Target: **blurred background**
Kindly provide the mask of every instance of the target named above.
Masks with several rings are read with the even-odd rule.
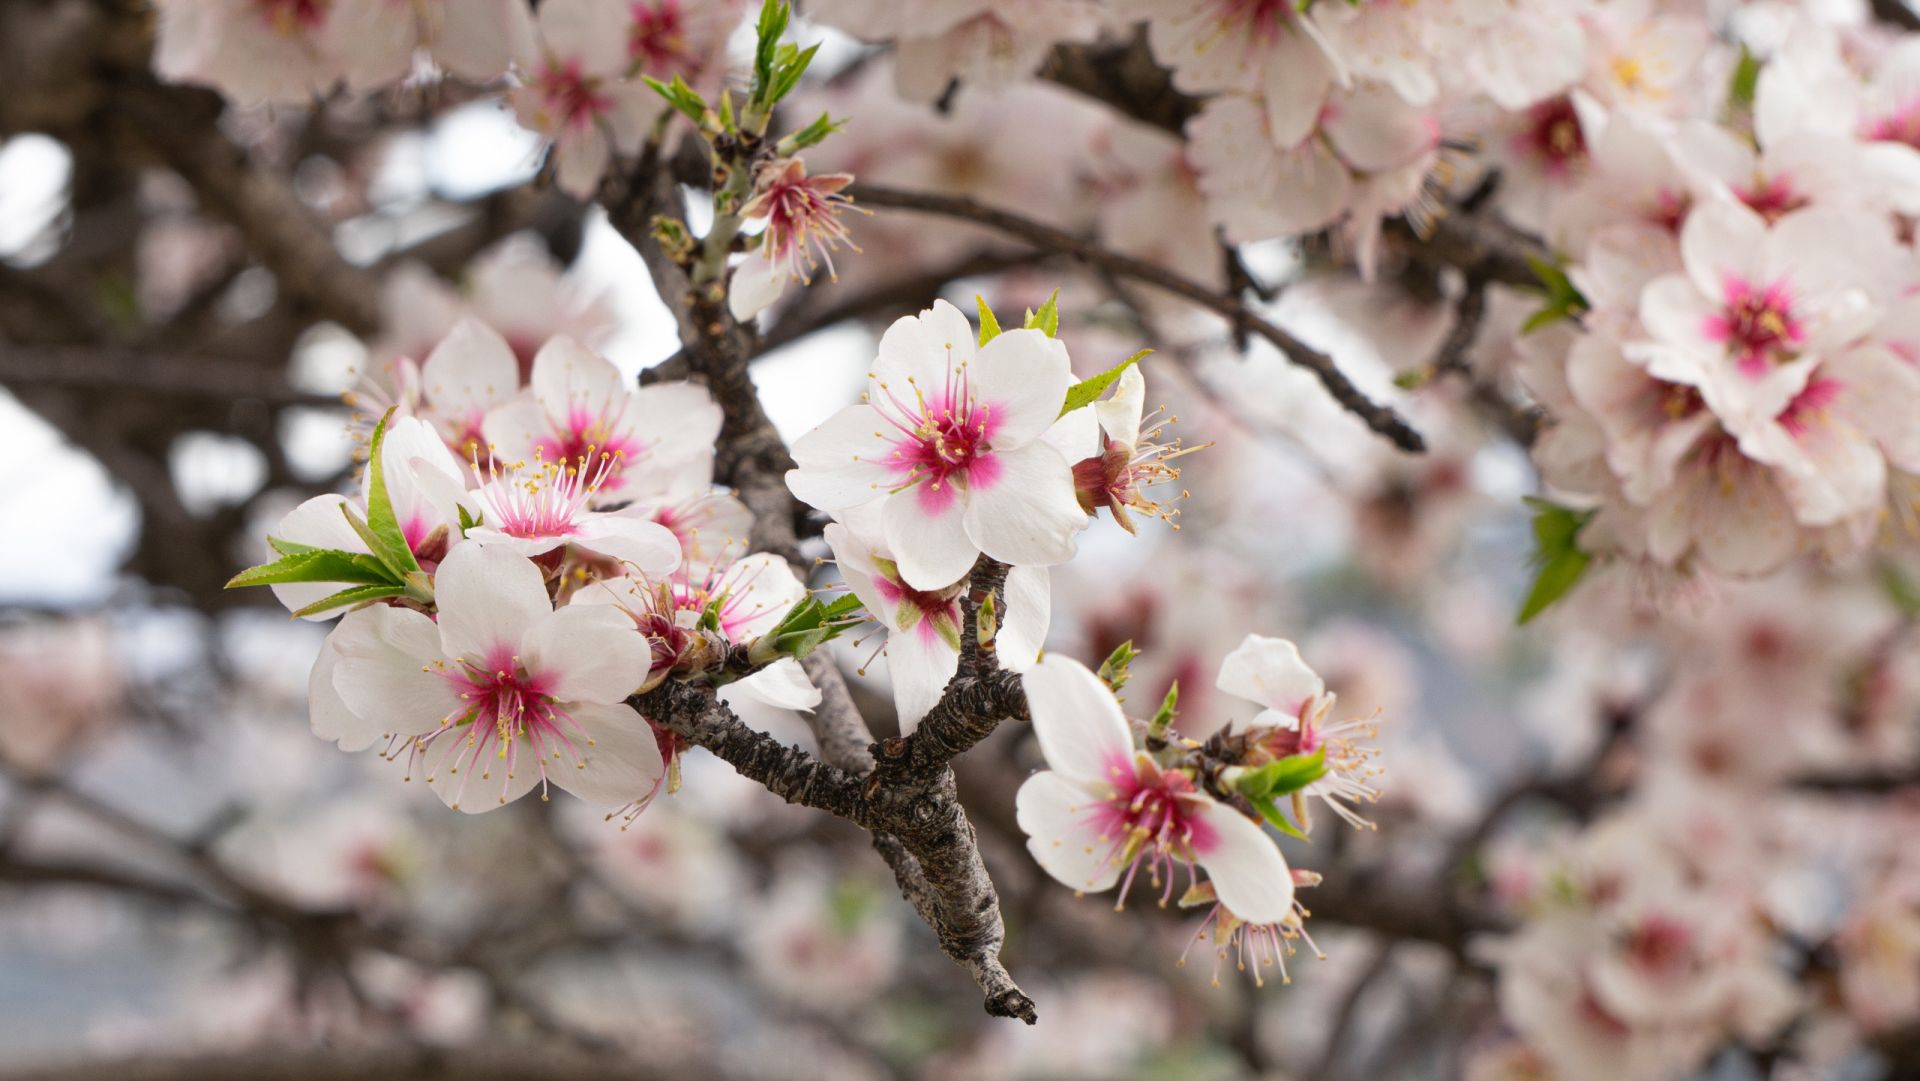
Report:
[[[1195,914],[1073,896],[1033,866],[1013,817],[1013,790],[1041,760],[1028,732],[1009,724],[957,766],[1008,921],[1007,964],[1041,1006],[1036,1029],[984,1016],[974,984],[940,953],[857,828],[783,803],[696,750],[680,790],[625,827],[569,800],[456,816],[378,755],[345,755],[307,731],[306,680],[325,628],[291,620],[264,592],[221,589],[300,499],[351,485],[359,459],[341,394],[387,359],[423,353],[464,313],[529,349],[560,331],[591,342],[632,377],[672,360],[680,342],[639,258],[599,211],[555,191],[497,88],[416,79],[384,95],[245,109],[149,74],[152,22],[139,4],[6,0],[0,27],[0,1078],[1153,1078],[1558,1077],[1514,1035],[1543,1031],[1511,997],[1550,993],[1511,975],[1499,945],[1578,875],[1666,844],[1746,861],[1770,931],[1714,955],[1718,964],[1756,963],[1794,989],[1793,1019],[1748,1039],[1729,1021],[1634,1076],[1911,1076],[1920,981],[1906,782],[1920,711],[1920,648],[1898,604],[1805,567],[1770,582],[1695,590],[1608,573],[1536,624],[1512,625],[1529,583],[1528,451],[1473,396],[1513,385],[1512,339],[1538,299],[1493,287],[1470,379],[1407,388],[1454,324],[1457,282],[1393,253],[1370,283],[1320,240],[1252,245],[1225,259],[1171,137],[1046,81],[924,105],[892,95],[892,56],[813,23],[796,36],[826,43],[794,114],[852,115],[850,129],[808,156],[813,170],[1001,202],[1223,287],[1234,274],[1265,291],[1258,309],[1334,357],[1365,391],[1404,410],[1428,438],[1428,454],[1402,455],[1332,403],[1312,377],[1214,317],[959,224],[882,210],[849,219],[859,251],[770,313],[751,375],[789,441],[856,395],[885,322],[942,297],[1016,312],[1061,289],[1062,335],[1084,376],[1150,345],[1149,394],[1189,445],[1177,529],[1149,520],[1134,537],[1102,519],[1054,579],[1052,648],[1094,664],[1124,640],[1141,650],[1128,698],[1150,708],[1177,679],[1185,723],[1211,726],[1236,709],[1210,689],[1219,661],[1248,631],[1294,638],[1352,715],[1378,715],[1386,774],[1370,831],[1327,823],[1288,857],[1326,880],[1304,894],[1312,939],[1262,985],[1195,935]],[[1823,694],[1772,719],[1691,697],[1675,672],[1800,670]],[[862,639],[835,645],[876,733],[893,730],[884,658]],[[1782,777],[1814,768],[1840,781],[1782,796]],[[806,726],[771,712],[752,720],[804,746]]]

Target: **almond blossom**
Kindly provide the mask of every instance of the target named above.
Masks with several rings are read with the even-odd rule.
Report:
[[[1229,734],[1245,736],[1249,744],[1248,765],[1304,754],[1324,753],[1325,775],[1302,789],[1298,796],[1318,796],[1340,817],[1355,827],[1372,827],[1353,810],[1355,804],[1377,800],[1379,793],[1370,780],[1381,771],[1373,762],[1379,752],[1359,741],[1372,739],[1377,733],[1376,725],[1365,719],[1325,723],[1337,700],[1317,673],[1306,665],[1292,641],[1249,634],[1239,647],[1222,661],[1216,685],[1220,691],[1260,704],[1264,710],[1249,721],[1236,718],[1228,727]],[[1304,803],[1296,797],[1295,810],[1304,818]]]
[[[526,72],[523,84],[509,96],[521,123],[551,139],[556,180],[561,189],[582,200],[591,195],[614,154],[636,151],[648,125],[667,106],[646,84],[629,79],[628,6],[618,0],[549,0],[538,7],[536,39],[519,60]]]
[[[954,306],[937,300],[932,309],[895,321],[882,339],[864,403],[841,410],[794,444],[795,469],[786,474],[788,485],[803,502],[836,513],[879,500],[885,544],[897,555],[901,578],[918,590],[938,590],[962,577],[982,553],[1015,566],[1050,566],[1072,558],[1076,534],[1088,522],[1074,495],[1072,470],[1058,449],[1042,438],[1058,419],[1073,378],[1065,346],[1037,330],[1008,330],[977,349],[974,329]]]
[[[844,514],[842,520],[827,524],[824,534],[849,589],[886,630],[887,670],[902,731],[911,732],[938,701],[958,667],[962,638],[962,614],[958,603],[965,583],[958,580],[939,590],[918,590],[906,582],[884,540],[877,510],[870,504]],[[997,614],[998,628],[993,640],[997,657],[1009,670],[1025,672],[1036,662],[1050,622],[1049,573],[1042,567],[1013,567],[1007,572],[1003,605]]]
[[[482,545],[497,544],[533,559],[565,547],[586,561],[607,560],[652,577],[667,574],[680,564],[680,541],[666,528],[647,518],[624,512],[598,513],[587,509],[603,482],[618,469],[609,453],[602,452],[598,458],[547,463],[537,455],[532,462],[489,463],[484,474],[477,463],[473,466],[479,485],[465,497],[481,524],[466,530],[466,539]]]
[[[1024,680],[1035,732],[1049,768],[1027,779],[1016,796],[1017,817],[1036,862],[1057,880],[1080,891],[1101,892],[1119,885],[1119,908],[1144,868],[1151,883],[1161,888],[1161,903],[1174,897],[1176,872],[1183,866],[1191,879],[1204,869],[1220,903],[1242,920],[1255,925],[1283,923],[1294,916],[1294,880],[1278,848],[1251,819],[1209,795],[1188,772],[1161,767],[1154,757],[1135,748],[1131,727],[1107,685],[1081,663],[1051,654],[1028,672]]]
[[[459,539],[461,485],[459,466],[437,434],[419,418],[396,418],[386,433],[382,456],[383,482],[405,540],[422,567],[430,570]],[[313,547],[365,553],[370,549],[346,517],[349,510],[364,522],[366,515],[366,490],[372,479],[363,472],[363,492],[358,502],[337,494],[318,495],[302,503],[282,519],[272,535],[280,539]],[[289,583],[270,586],[281,603],[296,612],[338,591],[336,583]],[[325,620],[339,617],[340,608],[303,618]]]
[[[803,160],[789,157],[765,162],[758,167],[753,194],[740,213],[747,219],[766,219],[759,250],[736,269],[729,295],[729,307],[737,319],[747,320],[777,300],[791,280],[811,285],[813,273],[823,261],[830,277],[837,279],[831,255],[842,243],[858,253],[838,212],[852,202],[840,191],[854,180],[852,174],[840,173],[809,177]]]
[[[1882,310],[1885,289],[1896,276],[1897,255],[1890,241],[1858,243],[1877,231],[1857,214],[1839,210],[1809,209],[1792,213],[1772,225],[1748,208],[1718,200],[1690,213],[1680,236],[1686,274],[1669,274],[1646,285],[1639,312],[1651,340],[1627,345],[1627,356],[1646,364],[1653,375],[1697,388],[1732,426],[1779,415],[1805,386],[1809,370],[1823,357],[1846,347],[1872,328]]]
[[[299,103],[325,91],[341,75],[341,58],[345,50],[336,0],[158,0],[159,34],[154,57],[155,70],[164,78],[213,85],[242,103]]]
[[[603,453],[614,463],[589,495],[589,506],[600,507],[630,500],[633,495],[627,473],[658,452],[673,460],[687,452],[711,445],[720,428],[721,413],[703,388],[683,383],[665,383],[643,388],[633,388],[610,361],[563,335],[548,342],[535,357],[527,393],[486,413],[483,427],[489,450],[498,458],[513,460],[540,458],[548,462],[597,461]]]
[[[311,689],[315,731],[349,749],[370,746],[385,733],[388,758],[404,757],[443,801],[456,810],[481,812],[554,784],[596,805],[618,806],[651,794],[664,772],[654,732],[623,700],[644,681],[651,660],[647,640],[616,610],[589,606],[551,607],[542,572],[529,560],[503,548],[463,543],[450,552],[433,577],[437,620],[409,608],[377,605],[348,614],[330,637]]]
[[[1104,442],[1100,454],[1074,464],[1075,485],[1082,509],[1091,515],[1104,508],[1127,533],[1136,532],[1128,508],[1172,524],[1179,510],[1166,508],[1148,496],[1145,490],[1179,480],[1179,469],[1167,462],[1206,447],[1183,448],[1177,439],[1168,444],[1155,443],[1173,417],[1143,433],[1144,412],[1145,380],[1136,363],[1122,373],[1111,396],[1093,404]]]

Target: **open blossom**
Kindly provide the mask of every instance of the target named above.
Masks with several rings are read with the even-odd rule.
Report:
[[[789,280],[811,285],[812,273],[824,262],[830,277],[836,277],[831,253],[843,244],[858,252],[838,214],[851,201],[840,191],[854,180],[851,173],[838,173],[809,177],[803,160],[789,157],[763,163],[757,168],[753,197],[740,209],[743,218],[766,220],[759,251],[736,270],[729,294],[729,306],[736,318],[747,320],[779,298]]]
[[[902,732],[911,732],[934,705],[957,670],[962,639],[961,580],[935,590],[915,589],[900,576],[898,563],[885,544],[877,511],[871,505],[853,510],[825,528],[825,536],[848,587],[886,631],[887,668]],[[1004,602],[998,613],[998,629],[992,641],[997,655],[1007,669],[1024,672],[1035,663],[1050,623],[1049,573],[1044,567],[1012,567],[1006,577]]]
[[[417,372],[417,394],[410,411],[430,421],[457,455],[470,460],[486,449],[485,422],[488,412],[514,399],[520,388],[519,369],[512,349],[500,332],[472,317],[461,317],[433,349]]]
[[[164,78],[210,84],[243,104],[304,102],[329,88],[341,76],[343,45],[338,0],[161,0],[159,34],[154,57],[155,70]]]
[[[1162,767],[1151,755],[1135,749],[1131,727],[1106,683],[1080,663],[1055,655],[1044,659],[1024,677],[1035,733],[1049,768],[1027,779],[1016,796],[1017,816],[1034,859],[1055,879],[1080,891],[1101,892],[1119,885],[1121,905],[1143,868],[1164,902],[1174,896],[1177,870],[1205,870],[1220,903],[1242,920],[1256,925],[1284,923],[1294,915],[1294,880],[1278,848],[1253,821],[1207,794],[1188,772]]]
[[[648,642],[618,610],[591,606],[551,607],[541,570],[525,558],[502,548],[461,543],[441,563],[433,581],[437,619],[405,607],[375,606],[350,613],[332,633],[313,674],[310,705],[315,732],[347,749],[364,749],[389,734],[388,757],[403,757],[453,809],[481,812],[553,783],[596,805],[617,806],[649,796],[665,772],[653,730],[623,700],[644,681],[651,661]]]
[[[1345,69],[1317,22],[1290,3],[1250,0],[1121,0],[1120,14],[1147,21],[1148,38],[1156,58],[1173,69],[1173,83],[1191,94],[1238,90],[1258,97],[1274,142],[1284,146],[1296,145],[1312,131],[1329,90],[1347,80]]]
[[[1627,354],[1661,378],[1698,387],[1717,413],[1737,428],[1745,421],[1779,415],[1806,384],[1808,368],[1852,343],[1872,327],[1882,311],[1882,292],[1894,277],[1897,258],[1887,233],[1859,214],[1829,209],[1800,210],[1771,225],[1751,209],[1720,200],[1694,209],[1681,233],[1685,274],[1667,275],[1646,285],[1639,312],[1652,340],[1628,345]]]
[[[536,41],[521,59],[525,81],[509,95],[521,124],[551,139],[556,182],[563,191],[583,200],[591,195],[614,154],[635,151],[645,134],[647,125],[667,106],[645,83],[628,79],[628,6],[616,0],[549,0],[538,7]]]
[[[597,507],[628,501],[640,486],[629,482],[629,471],[646,468],[647,459],[659,453],[676,462],[695,449],[710,448],[720,426],[720,411],[703,388],[683,383],[666,383],[643,388],[632,387],[611,362],[564,335],[548,342],[535,358],[527,393],[488,412],[483,425],[488,446],[494,456],[513,460],[539,458],[549,462],[595,461],[607,454],[614,464],[589,497],[589,505]]]
[[[420,566],[430,571],[459,538],[460,466],[434,431],[418,418],[397,418],[385,434],[382,450],[383,483],[403,535]],[[367,513],[365,491],[372,478],[363,476],[363,494],[355,503],[338,494],[326,494],[307,499],[284,517],[272,535],[284,540],[313,547],[366,553],[370,550],[345,515],[350,510],[364,522]],[[276,597],[293,612],[323,599],[342,588],[339,583],[289,583],[272,585]],[[339,617],[340,608],[305,618],[324,620]]]
[[[1369,210],[1376,224],[1382,213],[1397,213],[1415,200],[1440,134],[1432,114],[1408,105],[1385,87],[1369,86],[1338,94],[1315,118],[1320,130],[1287,140],[1252,99],[1231,95],[1211,99],[1189,126],[1190,155],[1215,220],[1233,242],[1244,243],[1316,230],[1340,222],[1350,211]],[[1389,193],[1403,198],[1380,201]]]
[[[756,553],[725,562],[684,566],[671,576],[654,579],[620,577],[595,582],[574,596],[574,605],[607,606],[624,614],[652,644],[652,676],[661,678],[678,664],[707,664],[719,659],[711,654],[721,645],[749,645],[773,629],[794,605],[805,598],[808,590],[782,559],[767,553]],[[729,685],[765,703],[782,709],[809,710],[820,702],[820,694],[794,658],[783,658]],[[710,610],[716,622],[720,643],[710,642],[699,626]]]
[[[625,512],[594,512],[587,508],[603,482],[617,467],[609,454],[603,452],[596,458],[549,463],[537,456],[532,462],[489,463],[484,473],[475,464],[477,487],[466,496],[481,524],[466,531],[466,539],[481,544],[497,544],[532,558],[563,548],[575,549],[584,560],[609,560],[645,575],[658,576],[672,571],[680,563],[680,542],[670,531],[648,518]]]
[[[1093,405],[1103,437],[1099,454],[1074,465],[1075,486],[1083,510],[1092,515],[1104,507],[1129,534],[1135,531],[1129,509],[1172,523],[1179,512],[1163,506],[1146,494],[1148,489],[1178,481],[1180,469],[1167,463],[1173,459],[1204,447],[1183,448],[1177,439],[1168,445],[1157,442],[1165,427],[1159,421],[1150,431],[1142,432],[1146,382],[1137,364],[1123,371],[1111,396]]]
[[[954,306],[938,300],[931,310],[895,321],[883,337],[864,403],[845,408],[796,442],[787,484],[802,501],[835,513],[880,500],[884,541],[897,557],[902,579],[917,589],[940,590],[963,576],[982,553],[1012,565],[1048,566],[1069,560],[1075,551],[1075,536],[1088,522],[1074,495],[1071,466],[1044,436],[1057,420],[1073,378],[1065,346],[1037,330],[1008,330],[978,349],[973,328]]]
[[[1369,719],[1325,723],[1336,702],[1319,675],[1307,666],[1292,641],[1249,634],[1238,649],[1223,660],[1216,686],[1222,691],[1266,707],[1250,721],[1235,718],[1228,732],[1249,737],[1249,764],[1324,751],[1326,774],[1300,791],[1303,796],[1320,796],[1335,813],[1354,826],[1371,825],[1353,810],[1354,804],[1376,800],[1379,792],[1369,781],[1380,771],[1372,762],[1379,752],[1359,741],[1372,738],[1376,730]],[[1296,809],[1304,813],[1304,804],[1296,800]]]

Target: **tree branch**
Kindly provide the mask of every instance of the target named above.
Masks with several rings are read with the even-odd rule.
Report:
[[[1417,452],[1424,449],[1424,439],[1397,412],[1366,397],[1330,359],[1258,314],[1237,296],[1224,294],[1148,261],[1127,256],[1029,218],[982,204],[969,198],[905,191],[858,183],[847,190],[853,197],[870,205],[932,214],[980,223],[1040,249],[1072,256],[1091,266],[1165,290],[1216,313],[1274,344],[1290,362],[1310,370],[1339,404],[1404,451]]]

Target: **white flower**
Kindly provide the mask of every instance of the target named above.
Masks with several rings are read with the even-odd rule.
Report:
[[[1065,346],[1037,330],[1008,330],[977,350],[974,329],[954,306],[938,300],[930,311],[894,322],[883,337],[865,403],[846,408],[798,440],[793,449],[798,468],[787,473],[787,484],[802,501],[834,513],[879,500],[885,544],[896,555],[902,579],[918,590],[943,589],[965,574],[981,553],[1013,565],[1048,566],[1073,557],[1076,535],[1089,521],[1075,498],[1071,468],[1058,449],[1042,438],[1058,419],[1073,378]]]
[[[703,388],[685,383],[665,383],[643,388],[633,387],[610,361],[566,336],[551,339],[534,358],[528,393],[489,412],[483,425],[488,445],[496,457],[510,459],[538,457],[548,462],[596,461],[604,453],[616,464],[590,496],[589,505],[604,506],[635,498],[629,471],[642,467],[655,453],[677,463],[698,450],[710,451],[721,424],[720,411]]]
[[[1294,881],[1278,848],[1256,823],[1208,795],[1186,772],[1161,768],[1150,755],[1135,750],[1128,722],[1108,686],[1082,664],[1059,656],[1048,656],[1025,675],[1024,682],[1035,733],[1050,768],[1027,779],[1016,796],[1017,816],[1035,860],[1055,879],[1079,891],[1100,892],[1120,884],[1120,903],[1144,865],[1153,884],[1163,886],[1162,902],[1172,897],[1177,867],[1205,869],[1220,904],[1250,924],[1281,924],[1293,916]]]
[[[553,783],[594,804],[613,808],[651,795],[665,771],[653,729],[623,701],[645,678],[651,664],[648,643],[619,611],[585,605],[552,609],[540,570],[523,557],[501,548],[461,544],[442,562],[433,582],[438,621],[412,609],[379,605],[350,613],[330,637],[309,686],[314,731],[350,750],[370,746],[384,733],[393,737],[388,754],[424,768],[427,784],[454,809],[481,812]]]
[[[1371,764],[1378,751],[1357,741],[1375,736],[1374,726],[1366,720],[1348,720],[1329,725],[1324,723],[1336,700],[1319,675],[1306,665],[1292,641],[1249,634],[1239,648],[1223,660],[1216,685],[1219,690],[1257,703],[1266,708],[1249,722],[1236,718],[1228,731],[1255,737],[1254,750],[1264,757],[1275,759],[1324,751],[1326,774],[1300,791],[1305,796],[1320,796],[1334,812],[1353,826],[1365,828],[1372,825],[1353,811],[1353,804],[1377,800],[1378,792],[1368,781],[1379,771]],[[1296,801],[1296,810],[1304,813],[1304,805]]]
[[[429,571],[458,537],[459,465],[434,430],[418,418],[400,417],[386,431],[381,454],[384,485],[402,533],[416,559]],[[319,495],[303,502],[283,518],[272,535],[281,539],[313,547],[368,554],[369,548],[345,516],[348,509],[364,521],[367,513],[365,492],[355,503],[338,494]],[[274,595],[292,612],[323,599],[345,587],[338,583],[273,584]],[[335,609],[304,618],[323,620],[337,618],[344,609]],[[363,477],[363,484],[370,484],[370,468]]]
[[[910,733],[934,705],[957,670],[962,627],[959,581],[937,590],[917,590],[900,576],[898,564],[881,538],[881,525],[872,507],[862,507],[826,527],[825,536],[849,588],[887,632],[887,667],[902,733]],[[1025,671],[1035,664],[1050,618],[1049,575],[1045,568],[1015,567],[1009,570],[994,644],[999,659],[1011,671]]]

